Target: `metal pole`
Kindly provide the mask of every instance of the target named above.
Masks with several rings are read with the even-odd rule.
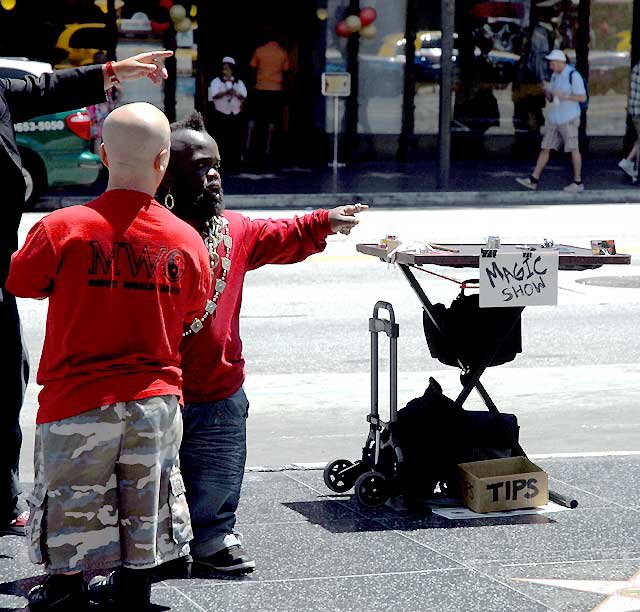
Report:
[[[451,154],[451,137],[450,128],[452,113],[453,62],[454,32],[454,0],[441,0],[441,29],[442,33],[441,40],[439,118],[438,160],[439,166],[438,189],[448,189],[450,172]]]
[[[640,59],[640,43],[638,40],[638,36],[640,36],[640,0],[634,0],[633,4],[632,23],[631,52],[631,66],[634,66]]]
[[[343,148],[343,158],[347,161],[354,161],[356,158],[356,154],[358,138],[359,92],[359,62],[360,34],[354,33],[347,38],[347,70],[351,75],[351,92],[345,103],[345,129],[344,140],[346,143],[346,149]],[[349,0],[348,10],[349,14],[358,14],[360,10],[359,0]]]
[[[407,161],[411,143],[415,132],[415,74],[414,70],[415,52],[415,41],[417,30],[417,0],[408,0],[405,24],[405,57],[402,110],[402,124],[396,156],[397,160],[402,162]]]
[[[109,47],[107,50],[107,59],[113,61],[117,60],[116,53],[118,38],[118,34],[117,17],[115,5],[115,0],[107,0],[107,29],[109,33]]]
[[[640,35],[640,0],[633,0],[631,48],[631,69],[640,59],[640,42],[637,40]],[[634,145],[637,139],[635,129],[629,115],[627,115],[626,127],[626,131],[623,142],[623,154],[626,155]]]
[[[339,101],[338,96],[334,96],[334,136],[333,159],[333,168],[334,172],[337,172],[338,164],[338,149],[339,127]]]
[[[588,57],[589,53],[590,33],[590,6],[591,0],[580,0],[578,8],[578,24],[576,46],[576,68],[583,78],[586,84],[588,84],[589,76],[589,61]],[[586,136],[587,116],[585,111],[582,111],[579,132],[580,142],[582,153],[586,152],[586,147],[587,143]]]

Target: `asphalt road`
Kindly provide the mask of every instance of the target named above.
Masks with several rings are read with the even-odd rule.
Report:
[[[521,441],[528,454],[633,451],[640,448],[640,343],[636,334],[640,317],[640,238],[637,231],[640,205],[557,206],[410,210],[372,210],[363,214],[361,224],[349,237],[331,236],[325,251],[293,266],[268,266],[247,275],[241,324],[247,367],[246,391],[250,399],[248,466],[271,466],[303,462],[324,462],[340,456],[357,459],[366,434],[370,392],[368,318],[377,299],[392,302],[400,328],[399,351],[399,407],[421,393],[433,375],[454,398],[460,389],[457,371],[431,358],[423,336],[421,306],[400,271],[391,266],[356,252],[358,242],[375,242],[385,234],[396,234],[404,241],[479,242],[489,235],[499,235],[503,242],[540,242],[544,237],[562,243],[588,247],[591,239],[615,238],[618,251],[634,254],[631,266],[608,266],[588,272],[559,272],[559,305],[527,308],[523,315],[523,353],[508,365],[489,369],[481,380],[501,410],[517,414],[521,425]],[[38,362],[46,314],[46,302],[20,300],[20,307],[34,368]],[[25,433],[22,467],[24,481],[30,480],[37,386],[32,382],[22,417]],[[448,304],[459,291],[454,283],[423,275],[422,282],[432,301]],[[387,414],[388,377],[386,359],[381,363],[381,411]],[[251,217],[290,216],[304,211],[250,211]],[[461,279],[475,276],[472,270],[437,270]],[[41,214],[27,213],[21,228],[21,237]],[[472,394],[465,407],[482,407],[481,401]],[[387,342],[381,338],[381,355],[387,356]]]

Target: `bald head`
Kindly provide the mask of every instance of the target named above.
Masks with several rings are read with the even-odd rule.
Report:
[[[170,127],[166,116],[153,105],[146,103],[132,103],[120,107],[111,112],[106,119],[103,126],[103,142],[101,153],[103,161],[109,169],[110,176],[108,189],[120,188],[139,190],[153,195],[163,176],[168,163],[170,147]]]

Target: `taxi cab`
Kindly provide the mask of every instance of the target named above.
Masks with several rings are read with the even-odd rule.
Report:
[[[33,203],[52,186],[70,186],[87,185],[95,182],[101,168],[101,159],[90,151],[90,116],[84,108],[34,118],[14,125],[26,186],[25,200],[28,205]],[[21,78],[27,75],[39,76],[44,73],[53,71],[51,65],[47,63],[31,61],[25,58],[0,58],[0,78]]]

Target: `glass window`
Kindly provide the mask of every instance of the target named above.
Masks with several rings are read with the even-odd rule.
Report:
[[[589,91],[590,97],[587,115],[587,135],[624,135],[626,127],[626,109],[629,86],[631,39],[632,15],[632,0],[592,0],[589,60]]]
[[[406,0],[368,0],[360,5],[375,8],[377,15],[375,22],[375,36],[370,38],[360,37],[359,66],[359,111],[358,132],[365,134],[371,133],[382,134],[399,134],[401,130],[402,104],[404,71],[404,33],[406,10]],[[338,36],[335,31],[336,24],[348,15],[349,0],[328,0],[326,71],[346,71],[347,38]],[[326,131],[333,132],[333,99],[327,98]],[[342,116],[344,112],[344,102],[340,106]]]

